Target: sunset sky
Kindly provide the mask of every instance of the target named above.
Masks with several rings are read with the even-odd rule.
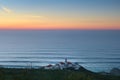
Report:
[[[0,29],[120,29],[120,0],[0,0]]]

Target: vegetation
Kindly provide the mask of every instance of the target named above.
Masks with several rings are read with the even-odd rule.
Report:
[[[52,70],[36,69],[18,69],[0,68],[0,80],[120,80],[120,76],[104,75],[99,75],[101,74],[91,72],[84,69],[78,70],[80,71],[68,70],[69,69],[65,70]]]

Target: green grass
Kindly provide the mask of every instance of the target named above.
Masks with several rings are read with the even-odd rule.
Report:
[[[85,70],[81,71],[83,70],[79,71],[67,70],[51,70],[35,69],[12,69],[4,68],[0,68],[0,80],[120,80],[120,76],[105,75],[101,75],[97,73],[95,73]]]

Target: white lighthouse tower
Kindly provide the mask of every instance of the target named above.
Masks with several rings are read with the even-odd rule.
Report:
[[[65,64],[67,64],[67,58],[65,58]]]

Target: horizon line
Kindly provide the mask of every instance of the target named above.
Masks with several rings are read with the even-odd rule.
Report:
[[[65,31],[63,30],[67,31],[71,30],[69,31],[74,30],[81,30],[85,31],[83,30],[90,31],[94,31],[92,30],[97,31],[110,31],[108,30],[112,31],[111,30],[119,31],[120,29],[0,29],[0,31],[23,31],[21,30],[25,31],[23,30],[28,31],[55,31],[53,30],[57,31],[55,30],[60,31],[58,30],[63,31],[61,30]]]

